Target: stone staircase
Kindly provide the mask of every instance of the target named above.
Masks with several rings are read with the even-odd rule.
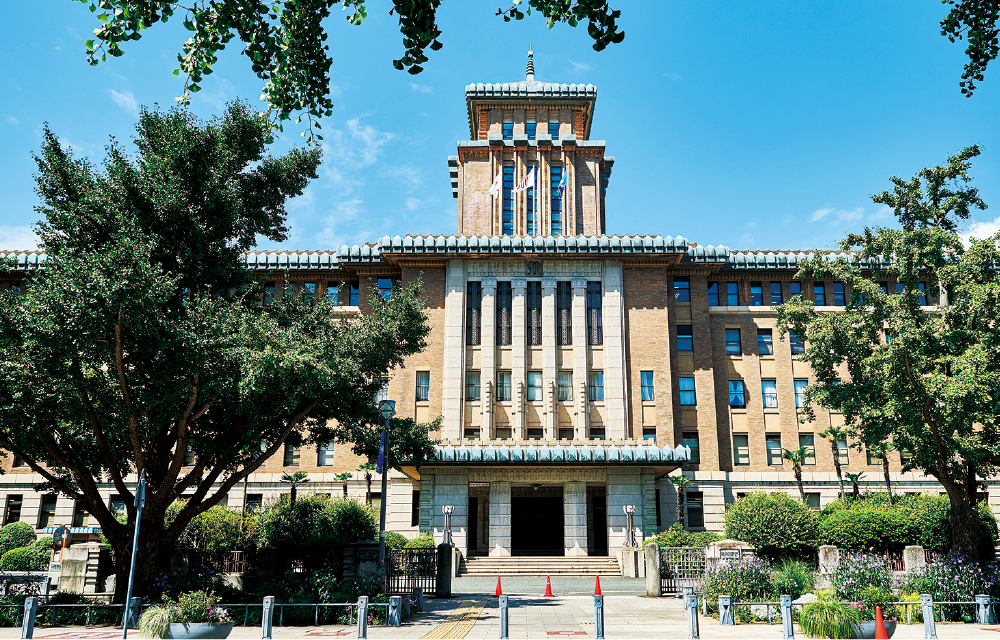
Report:
[[[621,575],[617,560],[613,557],[574,557],[540,556],[503,557],[475,556],[470,558],[463,558],[459,568],[459,575],[486,576],[522,575],[527,576],[564,575],[581,576],[602,576]]]

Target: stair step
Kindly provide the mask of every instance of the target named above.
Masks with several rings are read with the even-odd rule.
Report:
[[[464,558],[459,568],[459,575],[530,575],[534,576],[551,575],[578,575],[585,576],[608,575],[617,575],[619,571],[617,560],[611,557],[576,557],[538,556],[502,557],[478,556],[470,558]]]

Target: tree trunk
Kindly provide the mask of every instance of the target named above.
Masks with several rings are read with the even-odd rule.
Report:
[[[801,501],[805,503],[806,501],[803,484],[801,466],[797,463],[793,465],[793,470],[794,474],[798,487]]]
[[[852,481],[852,485],[853,497],[855,500],[859,499],[860,495],[859,485],[857,481]]]
[[[343,489],[344,499],[346,500],[348,497],[348,483],[344,481],[343,485]]]
[[[365,477],[366,479],[366,487],[367,485],[366,494],[366,504],[370,505],[372,501],[371,497],[371,493],[372,476],[370,473],[366,473]]]
[[[294,508],[297,496],[297,489],[295,484],[292,484],[290,490],[290,512],[294,512]]]
[[[977,484],[973,483],[967,486],[949,483],[945,485],[950,501],[949,519],[952,541],[952,545],[949,553],[954,556],[962,557],[969,561],[980,562],[988,559],[993,550],[980,550],[979,530],[980,524],[976,498],[976,490]]]
[[[890,507],[893,503],[893,499],[889,466],[889,461],[887,456],[882,458],[884,477],[888,495]]]
[[[149,518],[144,511],[140,529],[139,542],[136,557],[136,569],[133,584],[132,596],[146,598],[154,581],[161,576],[169,554],[174,547],[176,541],[166,536],[163,525],[164,513],[150,514]],[[115,568],[115,588],[112,602],[116,604],[124,603],[127,595],[133,545],[134,524],[106,535],[113,549]]]
[[[678,487],[677,490],[677,522],[681,525],[682,529],[686,528],[685,524],[684,509],[684,490]]]
[[[836,440],[831,440],[831,447],[833,456],[833,460],[838,480],[840,492],[840,497],[841,501],[846,501],[845,489],[843,479],[841,463],[839,459],[839,448]]]

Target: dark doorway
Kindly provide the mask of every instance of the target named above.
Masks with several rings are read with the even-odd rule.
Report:
[[[609,552],[608,545],[607,506],[606,488],[602,486],[588,486],[588,549],[591,556],[607,556]]]
[[[512,555],[527,556],[564,556],[564,524],[563,489],[561,485],[529,485],[511,487],[511,547]]]
[[[478,497],[469,496],[468,501],[468,534],[467,543],[468,553],[470,556],[478,553],[478,501]]]

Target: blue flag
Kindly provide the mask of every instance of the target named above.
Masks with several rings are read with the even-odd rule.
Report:
[[[387,435],[387,430],[383,427],[376,470],[377,474],[382,474],[385,466]]]

